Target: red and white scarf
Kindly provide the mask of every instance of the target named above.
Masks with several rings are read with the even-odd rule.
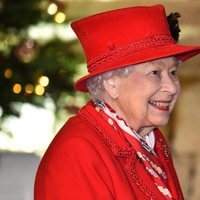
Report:
[[[155,136],[153,131],[144,137],[142,137],[128,126],[124,120],[116,114],[116,113],[109,105],[104,103],[101,101],[96,101],[95,103],[96,109],[101,115],[108,123],[110,125],[117,131],[121,134],[123,134],[130,144],[132,145],[136,152],[138,157],[140,158],[147,172],[148,172],[158,189],[163,195],[167,200],[171,200],[173,199],[171,194],[166,184],[167,182],[167,176],[165,172],[162,168],[160,164],[159,160],[155,152],[154,151],[155,140]]]

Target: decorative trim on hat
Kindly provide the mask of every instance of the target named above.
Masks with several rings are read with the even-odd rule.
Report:
[[[101,65],[108,61],[113,59],[114,57],[123,56],[124,56],[150,48],[162,46],[176,43],[174,39],[171,36],[167,35],[153,35],[155,36],[150,36],[142,40],[136,41],[137,42],[132,42],[127,45],[121,47],[115,48],[114,47],[114,43],[112,50],[103,54],[88,61],[88,71],[91,73],[97,70],[97,66]]]

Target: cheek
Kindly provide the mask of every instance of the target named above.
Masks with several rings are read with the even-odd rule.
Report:
[[[176,102],[181,91],[180,85],[179,82],[176,84],[176,91],[177,91],[175,95],[174,96],[174,102],[173,105],[174,103],[173,107],[174,106]]]
[[[178,82],[176,85],[176,93],[173,97],[173,99],[170,105],[169,109],[169,113],[171,113],[174,108],[178,98],[181,90],[180,85]]]

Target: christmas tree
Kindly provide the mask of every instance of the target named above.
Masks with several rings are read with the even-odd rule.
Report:
[[[19,115],[20,111],[20,106],[24,103],[30,103],[39,106],[44,106],[45,100],[50,98],[56,106],[56,109],[60,109],[64,107],[71,109],[72,107],[65,102],[61,101],[62,97],[68,95],[75,95],[75,91],[73,87],[74,77],[77,73],[78,67],[83,61],[83,57],[80,51],[76,40],[72,39],[67,31],[67,27],[69,27],[69,17],[65,15],[67,8],[67,4],[59,1],[35,0],[0,0],[0,80],[0,100],[1,118],[12,115]]]

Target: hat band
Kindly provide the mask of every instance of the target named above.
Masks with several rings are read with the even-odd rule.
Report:
[[[156,35],[145,38],[145,39],[130,43],[127,45],[117,48],[114,47],[114,43],[111,47],[110,45],[110,51],[92,59],[89,61],[88,62],[88,71],[91,73],[95,71],[96,71],[98,66],[104,64],[104,63],[114,59],[114,57],[118,58],[122,56],[126,56],[130,54],[144,50],[150,48],[167,45],[170,44],[174,44],[176,43],[174,39],[169,35]]]

